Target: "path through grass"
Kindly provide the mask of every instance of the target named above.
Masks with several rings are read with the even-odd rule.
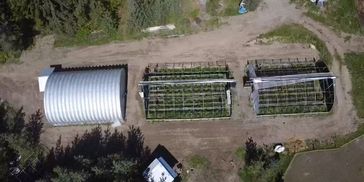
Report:
[[[364,34],[364,27],[360,23],[360,19],[357,11],[356,6],[355,0],[329,0],[325,9],[321,9],[315,5],[315,4],[308,0],[290,0],[291,2],[307,8],[306,15],[317,21],[321,22],[332,27],[335,30],[342,31],[347,33],[360,34]]]

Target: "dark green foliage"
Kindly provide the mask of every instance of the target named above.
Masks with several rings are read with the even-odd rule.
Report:
[[[245,144],[245,165],[243,169],[239,173],[241,179],[245,182],[254,182],[259,181],[263,182],[270,181],[275,182],[279,182],[283,180],[282,177],[292,157],[289,155],[275,153],[273,150],[273,146],[263,145],[263,147],[258,147],[256,143],[252,138],[248,138]]]
[[[25,129],[24,134],[25,132],[25,136],[32,145],[38,145],[40,140],[40,135],[42,131],[43,126],[42,117],[43,117],[40,110],[37,110],[36,113],[32,114],[30,117],[29,122],[25,125]]]
[[[22,181],[32,181],[33,177],[32,175],[30,176],[27,174],[33,174],[34,169],[37,169],[38,161],[43,158],[43,148],[39,144],[39,135],[35,132],[31,137],[27,137],[27,134],[32,125],[33,124],[26,124],[29,125],[28,129],[24,128],[25,118],[25,114],[22,108],[16,110],[13,108],[6,102],[1,101],[0,104],[0,181],[16,180],[9,174],[11,168],[20,168],[26,172],[18,174],[18,179]],[[37,120],[37,124],[34,131],[39,131],[42,129],[42,124],[39,125],[39,119],[40,113],[39,111],[31,116],[29,123],[33,122],[31,120]],[[18,156],[21,156],[21,160],[17,161]]]
[[[12,133],[14,133],[20,135],[23,130],[23,129],[25,125],[25,113],[23,111],[23,107],[21,107],[15,114],[14,119],[13,117],[14,124],[12,128]]]
[[[102,131],[101,127],[96,127],[89,132],[87,131],[81,136],[76,136],[71,145],[64,147],[61,144],[61,136],[59,139],[55,147],[50,150],[39,172],[41,173],[40,178],[46,180],[51,179],[54,181],[63,181],[67,179],[86,181],[135,181],[144,179],[141,175],[147,164],[150,154],[150,150],[144,146],[144,138],[139,128],[130,127],[126,138],[123,134],[116,130],[111,133],[109,129]]]
[[[140,30],[147,27],[154,26],[162,25],[170,23],[173,23],[169,21],[181,14],[181,0],[128,0],[128,14],[127,19],[128,25],[131,30]]]
[[[0,63],[4,63],[12,61],[16,61],[19,56],[21,51],[31,45],[33,41],[33,37],[38,33],[34,28],[35,22],[31,19],[27,18],[21,14],[14,10],[13,2],[11,2],[15,0],[2,0],[0,3]]]
[[[66,1],[44,0],[9,0],[12,6],[12,11],[16,13],[17,18],[26,17],[36,22],[36,28],[43,32],[49,32],[61,34],[71,35],[75,35],[81,28],[90,24],[99,25],[101,24],[101,20],[106,16],[114,17],[115,25],[118,20],[116,14],[117,14],[116,10],[113,11],[106,8],[110,8],[110,4],[105,1],[97,0],[72,0]]]
[[[256,141],[255,143],[251,137],[249,137],[245,144],[246,150],[245,161],[246,165],[250,166],[254,162],[258,161],[259,157],[258,155],[258,151]]]

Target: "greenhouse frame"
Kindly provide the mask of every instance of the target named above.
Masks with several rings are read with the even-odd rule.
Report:
[[[329,70],[327,65],[322,61],[314,58],[310,59],[305,58],[301,59],[273,59],[249,60],[246,68],[247,78],[248,76],[246,85],[250,85],[252,88],[251,99],[254,110],[257,115],[269,115],[290,114],[313,113],[330,112],[335,102],[335,84],[336,78]]]
[[[191,119],[214,118],[227,118],[231,116],[232,104],[230,87],[235,84],[231,73],[226,62],[207,62],[203,63],[177,63],[149,64],[145,70],[143,80],[139,82],[140,95],[143,99],[145,114],[147,119],[152,120]]]

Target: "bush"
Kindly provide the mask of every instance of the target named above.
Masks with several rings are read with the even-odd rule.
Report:
[[[11,63],[15,63],[19,61],[20,53],[20,51],[7,51],[9,52],[0,51],[0,64]]]

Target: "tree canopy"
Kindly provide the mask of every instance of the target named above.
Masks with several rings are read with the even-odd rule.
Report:
[[[144,146],[144,137],[140,129],[133,126],[131,126],[125,135],[116,129],[111,131],[110,129],[103,130],[98,126],[80,135],[76,135],[72,142],[65,146],[62,145],[62,137],[60,136],[55,146],[49,149],[42,146],[39,142],[43,127],[42,118],[42,113],[38,110],[34,114],[30,115],[28,120],[25,119],[26,116],[22,108],[17,110],[12,107],[6,102],[0,102],[0,181],[16,180],[31,181],[41,180],[46,181],[143,181],[142,173],[147,166],[151,155],[149,148]]]

